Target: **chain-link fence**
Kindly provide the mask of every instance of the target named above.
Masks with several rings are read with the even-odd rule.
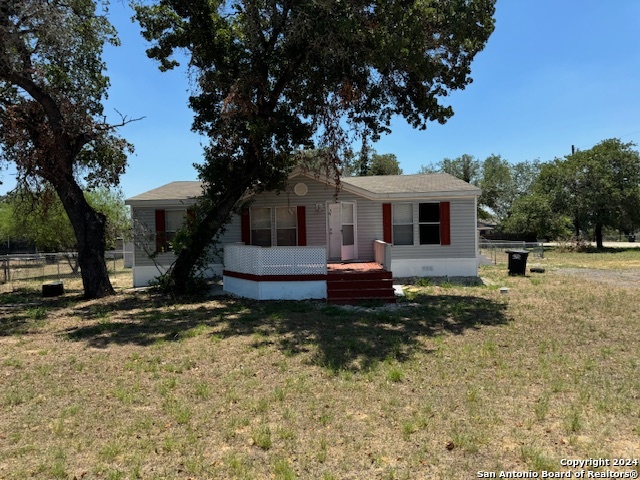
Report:
[[[506,250],[528,250],[532,256],[538,258],[544,258],[544,244],[540,242],[508,241],[498,240],[490,240],[481,238],[479,244],[480,253],[494,264],[506,262],[508,258],[507,259]]]
[[[62,281],[66,290],[82,290],[81,272],[78,263],[76,253],[54,253],[47,254],[0,255],[0,293],[14,292],[26,289],[40,289],[43,283]],[[124,257],[123,252],[108,252],[104,257],[112,284],[117,288],[126,288],[132,285],[131,269],[124,267]]]

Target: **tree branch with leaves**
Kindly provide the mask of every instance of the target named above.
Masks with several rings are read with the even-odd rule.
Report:
[[[16,164],[19,186],[39,191],[50,186],[55,190],[71,222],[76,239],[85,297],[96,298],[113,294],[104,259],[106,217],[88,204],[83,192],[83,186],[90,189],[102,185],[117,185],[126,165],[127,154],[133,151],[133,146],[113,133],[115,129],[133,120],[122,117],[120,124],[108,124],[103,114],[102,100],[106,97],[109,80],[103,73],[106,67],[101,57],[105,43],[118,44],[117,37],[106,16],[106,4],[83,0],[0,0],[0,144],[2,151],[1,161]]]
[[[483,49],[494,28],[494,0],[454,0],[434,2],[372,1],[210,0],[161,0],[136,6],[136,16],[142,27],[144,38],[153,43],[147,54],[165,70],[178,65],[173,53],[180,51],[186,54],[197,86],[189,101],[195,115],[193,129],[210,138],[198,173],[205,184],[205,205],[193,226],[190,236],[170,270],[170,287],[179,292],[210,240],[230,218],[243,194],[282,187],[301,147],[322,150],[330,161],[326,171],[338,180],[342,161],[353,140],[364,136],[374,141],[389,130],[392,117],[400,116],[415,128],[425,129],[430,121],[444,122],[453,115],[452,108],[441,103],[449,92],[469,85],[471,60]]]

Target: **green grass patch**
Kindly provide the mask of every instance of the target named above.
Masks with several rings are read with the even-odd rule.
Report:
[[[537,261],[547,269],[539,276],[507,277],[505,264],[480,269],[492,285],[510,287],[506,296],[494,288],[442,279],[406,286],[408,299],[393,307],[340,307],[317,302],[260,302],[227,298],[191,298],[178,303],[152,293],[121,294],[105,299],[43,302],[37,291],[30,297],[2,297],[0,332],[0,444],[0,476],[12,480],[27,478],[95,478],[223,478],[236,479],[287,478],[350,479],[389,478],[473,478],[478,470],[558,470],[560,458],[639,457],[638,392],[640,289],[597,280],[595,275],[563,275],[563,264],[613,277],[640,267],[640,251],[575,254],[552,252]]]

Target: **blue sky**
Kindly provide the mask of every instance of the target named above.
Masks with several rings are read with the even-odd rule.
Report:
[[[481,159],[495,153],[512,162],[537,159],[547,161],[570,153],[572,144],[581,149],[587,149],[604,139],[615,137],[640,144],[640,3],[636,0],[499,0],[496,9],[496,28],[484,51],[477,56],[472,66],[473,84],[447,98],[456,113],[445,125],[431,124],[426,131],[414,130],[399,119],[392,124],[393,132],[374,145],[378,153],[396,153],[404,173],[416,173],[421,166],[467,153]],[[146,117],[121,129],[121,134],[135,145],[136,150],[120,183],[126,198],[172,181],[196,179],[192,164],[201,160],[201,138],[190,131],[192,112],[186,107],[189,85],[184,69],[163,73],[145,55],[146,44],[139,34],[139,27],[130,21],[132,12],[125,3],[116,1],[111,4],[111,20],[119,31],[122,47],[107,49],[105,58],[112,83],[105,113],[112,114],[115,108],[129,117]],[[13,187],[11,172],[4,172],[0,194]]]

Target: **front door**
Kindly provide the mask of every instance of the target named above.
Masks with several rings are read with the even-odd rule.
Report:
[[[329,203],[327,210],[329,260],[337,261],[340,260],[349,260],[356,257],[356,210],[355,203],[342,202],[336,203]]]

